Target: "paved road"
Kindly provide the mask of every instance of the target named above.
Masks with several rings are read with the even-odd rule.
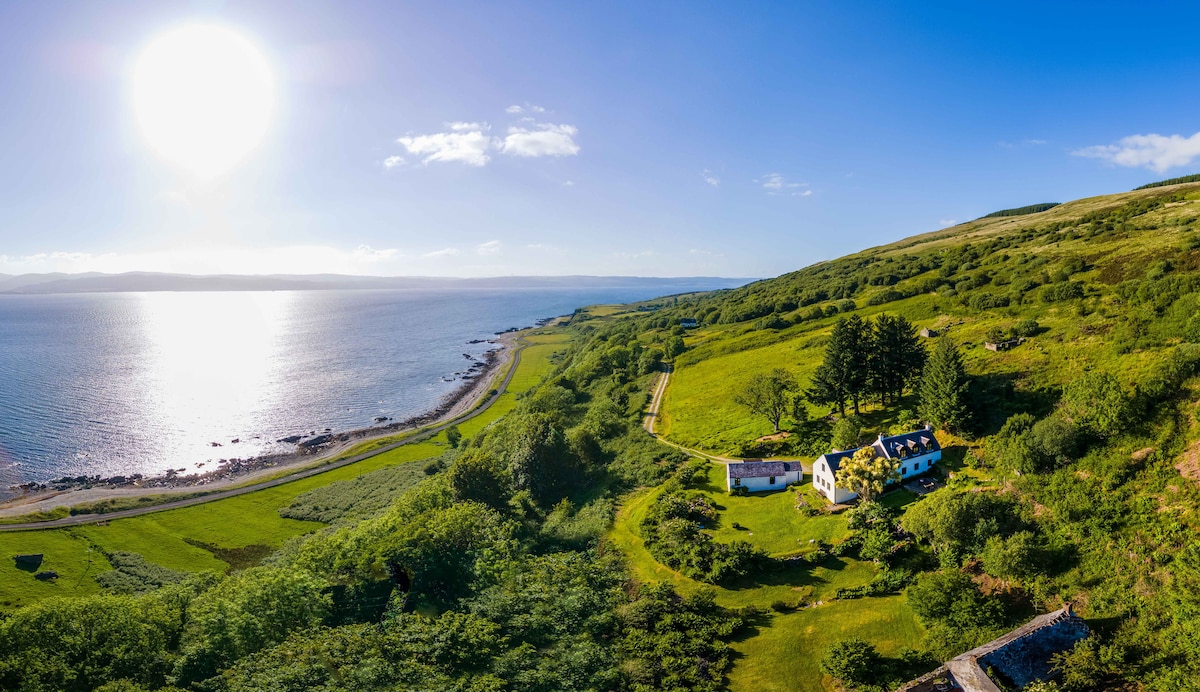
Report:
[[[0,532],[45,529],[80,525],[131,517],[156,512],[196,505],[245,494],[281,485],[343,467],[431,437],[451,426],[462,423],[480,415],[493,405],[506,390],[519,366],[522,352],[526,344],[520,342],[515,349],[512,361],[507,374],[491,396],[480,405],[469,412],[431,427],[403,440],[335,462],[305,469],[289,475],[241,487],[149,506],[100,514],[81,514],[54,520],[13,524],[0,524]]]
[[[702,451],[686,447],[670,441],[657,434],[654,429],[667,387],[674,366],[667,365],[663,374],[656,382],[649,407],[643,421],[643,428],[660,442],[680,450],[688,454],[722,464],[739,463],[746,460],[713,455]],[[806,473],[811,473],[811,462],[802,462],[802,467]]]

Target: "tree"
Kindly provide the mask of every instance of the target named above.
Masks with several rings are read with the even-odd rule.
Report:
[[[314,576],[299,570],[258,567],[245,570],[197,597],[187,611],[187,623],[181,642],[181,658],[175,668],[180,682],[197,682],[213,676],[242,657],[281,642],[293,631],[317,625],[330,612],[331,598],[324,590],[325,583]]]
[[[796,382],[789,372],[781,368],[777,368],[768,373],[754,375],[746,385],[734,398],[736,402],[750,409],[753,413],[765,416],[772,424],[775,432],[779,432],[781,419],[793,406],[793,392],[796,388]]]
[[[852,416],[840,418],[833,428],[831,444],[834,449],[841,450],[853,449],[859,447],[859,439],[861,436],[861,427],[858,417]]]
[[[672,336],[665,342],[665,354],[666,358],[672,360],[685,351],[685,347],[684,340],[679,336]]]
[[[497,509],[502,509],[506,507],[511,496],[511,480],[508,470],[503,462],[493,454],[478,448],[473,448],[466,451],[456,460],[449,473],[451,486],[454,492],[455,498],[461,501],[475,501]]]
[[[1086,431],[1102,439],[1118,434],[1133,417],[1129,399],[1119,381],[1108,373],[1091,373],[1071,381],[1065,388],[1060,406],[1064,415]]]
[[[869,374],[871,387],[879,396],[882,403],[887,404],[899,400],[908,384],[917,379],[925,363],[927,355],[918,335],[916,327],[903,317],[880,314],[875,320],[872,327],[872,347],[869,352]]]
[[[457,448],[462,439],[462,433],[456,425],[453,425],[445,430],[446,439],[451,448]]]
[[[858,449],[851,458],[842,462],[836,474],[834,485],[857,493],[861,502],[870,502],[875,495],[881,492],[887,483],[899,479],[899,471],[900,461],[878,456],[873,445]]]
[[[565,496],[576,465],[563,432],[555,426],[552,418],[546,414],[531,414],[512,418],[512,442],[508,467],[516,490],[528,491],[535,504],[548,509]]]
[[[942,336],[939,340],[923,371],[920,390],[920,412],[923,418],[940,429],[949,430],[961,428],[967,421],[966,395],[969,381],[958,347],[948,337]]]
[[[834,325],[822,364],[817,368],[809,393],[809,398],[816,403],[836,406],[844,417],[847,399],[852,403],[857,415],[861,400],[868,392],[869,378],[869,355],[872,349],[873,334],[869,325],[856,315],[839,318]]]
[[[820,663],[822,671],[842,681],[853,683],[862,683],[869,682],[878,675],[881,658],[874,646],[856,636],[836,642],[830,646]]]

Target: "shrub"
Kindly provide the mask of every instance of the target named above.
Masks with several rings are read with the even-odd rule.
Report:
[[[882,660],[874,646],[859,638],[853,637],[837,641],[829,647],[825,655],[821,660],[820,665],[822,671],[844,682],[857,683],[870,682],[876,675]]]

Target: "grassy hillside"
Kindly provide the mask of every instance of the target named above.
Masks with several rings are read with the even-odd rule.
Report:
[[[504,402],[463,428],[464,443],[453,448],[440,438],[325,475],[229,500],[97,526],[0,536],[4,552],[44,552],[59,581],[37,583],[29,572],[0,565],[0,689],[159,689],[169,685],[195,689],[830,690],[898,683],[1066,601],[1087,617],[1097,636],[1063,660],[1065,689],[1194,690],[1200,677],[1200,278],[1200,185],[1192,182],[1082,200],[1027,214],[987,218],[865,251],[734,290],[579,311],[564,325],[539,331]],[[782,421],[785,437],[766,439],[773,426],[737,401],[750,380],[780,367],[795,377],[801,395],[852,317],[871,322],[886,313],[944,333],[962,356],[962,416],[942,431],[944,487],[922,498],[900,489],[850,510],[827,506],[808,484],[768,495],[733,497],[724,490],[724,467],[658,443],[639,427],[650,389],[666,361],[675,366],[657,428],[671,442],[717,455],[770,455],[811,460],[841,438],[912,427],[931,408],[917,367],[891,397],[865,391],[859,413],[849,421],[808,397]],[[853,637],[876,652],[865,677],[821,665],[830,647]],[[1018,329],[1026,338],[1009,351],[986,348]],[[122,578],[95,578],[115,565]]]

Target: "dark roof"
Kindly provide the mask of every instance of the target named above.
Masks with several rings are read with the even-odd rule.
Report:
[[[889,458],[895,458],[900,448],[906,449],[909,455],[921,455],[939,450],[940,446],[932,431],[923,429],[889,437],[881,437],[874,445],[881,454]]]
[[[727,478],[745,478],[781,476],[790,471],[802,471],[802,464],[798,462],[748,462],[727,464]]]
[[[1051,675],[1050,658],[1056,653],[1068,650],[1078,641],[1088,636],[1089,630],[1085,622],[1074,614],[1069,606],[1057,611],[1038,616],[1026,624],[984,645],[955,657],[945,665],[899,688],[903,692],[926,692],[931,690],[946,689],[945,683],[949,681],[956,683],[952,689],[961,689],[970,692],[999,690],[990,675],[1001,675],[1007,683],[1022,688],[1035,680],[1045,680]]]
[[[835,473],[838,471],[841,460],[853,456],[857,449],[840,451],[833,451],[823,455],[818,460],[824,459],[828,464],[831,471]]]

